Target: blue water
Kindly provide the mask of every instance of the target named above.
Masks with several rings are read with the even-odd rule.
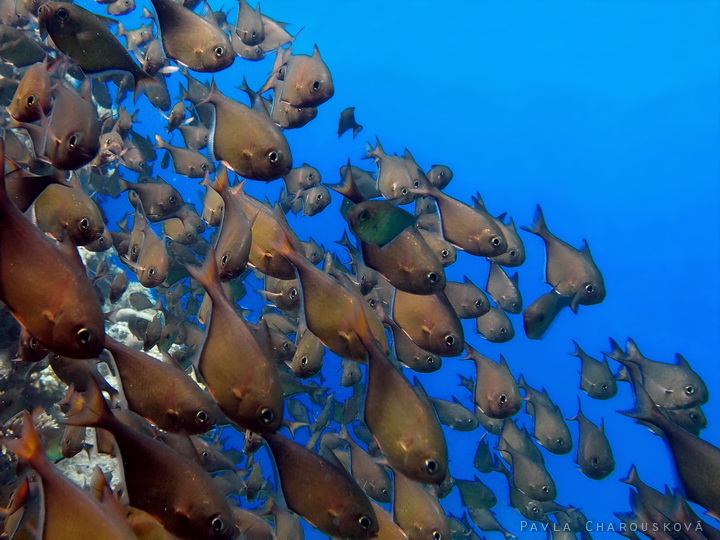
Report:
[[[546,387],[567,418],[576,415],[578,395],[586,415],[597,424],[603,419],[617,465],[613,474],[601,481],[590,480],[577,470],[573,453],[562,457],[543,452],[558,487],[558,503],[578,507],[596,524],[591,530],[595,539],[617,535],[597,530],[619,524],[612,512],[629,512],[629,487],[619,481],[635,463],[642,479],[657,489],[680,487],[663,440],[615,411],[632,409],[632,394],[625,383],[611,401],[594,401],[579,390],[579,360],[569,356],[575,339],[594,358],[608,349],[608,336],[622,343],[630,335],[647,357],[668,362],[680,351],[705,380],[712,398],[704,408],[709,424],[702,437],[720,446],[718,375],[720,217],[720,3],[715,1],[535,2],[324,1],[266,0],[262,11],[300,31],[292,50],[309,54],[316,43],[333,74],[336,93],[307,127],[287,132],[296,167],[306,161],[320,170],[326,183],[339,182],[339,168],[350,158],[354,165],[373,169],[363,158],[367,142],[379,137],[386,151],[401,153],[408,147],[423,168],[439,163],[451,166],[456,176],[445,192],[467,202],[479,190],[492,213],[508,212],[519,225],[531,223],[535,204],[541,204],[551,231],[577,247],[586,238],[605,279],[608,295],[601,305],[581,307],[578,316],[565,309],[541,342],[525,339],[521,316],[509,315],[518,335],[508,344],[490,344],[474,332],[473,321],[465,321],[466,341],[494,360],[505,355],[515,376],[522,374],[536,388]],[[522,516],[509,506],[506,478],[498,474],[479,475],[471,462],[483,429],[462,434],[445,429],[451,453],[451,472],[456,478],[471,479],[475,473],[496,492],[498,521],[521,538],[544,538],[547,534],[522,528]],[[290,218],[301,239],[314,238],[333,251],[345,225],[339,214],[340,197],[335,194],[332,205],[316,217]],[[529,258],[518,273],[526,306],[550,288],[543,283],[544,245],[538,238],[522,232]],[[473,375],[473,364],[447,358],[440,373],[420,377],[431,396],[450,399],[454,394],[470,407],[469,393],[458,385],[458,374]],[[223,91],[236,99],[245,99],[235,88],[246,75],[251,88],[260,87],[272,67],[273,54],[262,63],[239,60],[215,78]],[[487,261],[460,253],[456,264],[447,269],[448,279],[461,280],[465,274],[482,287],[487,277]],[[336,136],[339,112],[355,105],[357,119],[365,128],[356,139]],[[165,121],[142,99],[139,132],[164,134]],[[154,168],[190,198],[200,190],[193,181],[159,170],[159,159]],[[281,181],[265,186],[249,181],[248,192],[278,197]],[[327,354],[324,374],[330,384],[337,383],[339,360]],[[457,516],[463,512],[456,489],[442,504]],[[181,76],[172,75],[170,86],[174,99]],[[123,197],[118,204],[113,211],[126,212],[131,208]],[[520,425],[531,425],[525,412],[515,417]],[[307,538],[324,537],[306,526]],[[257,299],[247,298],[242,304],[257,305]],[[99,13],[97,4],[83,4]],[[182,145],[179,133],[172,142]]]

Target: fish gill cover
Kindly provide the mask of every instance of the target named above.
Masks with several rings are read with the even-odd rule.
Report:
[[[635,2],[298,2],[271,0],[261,6],[210,4],[227,15],[223,31],[164,0],[118,4],[77,3],[91,13],[116,17],[117,44],[98,29],[107,25],[82,13],[96,34],[61,31],[65,17],[81,13],[75,5],[47,4],[36,22],[29,2],[4,0],[2,15],[3,96],[6,164],[6,190],[24,211],[35,197],[17,188],[18,167],[45,178],[59,170],[60,183],[81,185],[103,211],[116,248],[82,254],[107,316],[106,334],[157,357],[166,350],[210,388],[222,411],[203,392],[178,395],[172,369],[148,381],[141,363],[117,367],[118,379],[99,363],[109,387],[86,359],[12,363],[20,339],[20,356],[30,360],[39,344],[62,354],[101,347],[88,322],[98,314],[86,281],[74,283],[87,300],[64,311],[88,324],[64,327],[54,292],[73,288],[41,263],[61,256],[51,241],[28,232],[34,226],[3,206],[0,263],[24,270],[1,276],[2,300],[16,317],[45,336],[43,344],[22,333],[5,311],[1,420],[18,435],[21,410],[43,409],[35,423],[56,466],[84,486],[96,464],[122,482],[116,462],[96,452],[103,440],[65,431],[60,403],[67,384],[94,397],[89,371],[115,404],[152,418],[154,437],[172,440],[160,427],[198,433],[195,458],[212,473],[231,506],[257,510],[280,536],[290,537],[285,504],[302,514],[305,537],[369,536],[380,515],[332,464],[351,462],[360,485],[394,515],[411,538],[515,535],[520,538],[616,537],[622,526],[677,528],[683,504],[662,493],[676,489],[710,525],[719,526],[703,509],[720,512],[714,472],[720,467],[717,397],[720,237],[720,68],[720,2]],[[186,523],[162,512],[186,493],[148,501],[137,494],[166,472],[147,472],[124,459],[130,503],[145,509],[175,534],[188,538],[227,536],[232,529],[226,508],[206,517],[198,508]],[[68,188],[34,203],[35,222],[45,231],[100,250],[98,232],[83,195]],[[313,239],[342,263],[370,263],[407,291],[393,294],[372,269],[333,265],[331,287],[317,296],[313,270],[294,255],[298,240]],[[371,173],[370,183],[395,205],[362,205],[363,197],[346,188],[355,208],[328,187],[348,180],[347,163]],[[230,309],[209,316],[202,286],[219,294],[218,271],[246,321],[267,320],[274,346]],[[321,462],[285,442],[289,431],[267,436],[278,466],[266,446],[251,455],[244,426],[272,433],[282,417],[294,421],[292,438],[325,458]],[[90,113],[62,98],[85,77],[79,66],[92,75],[95,104]],[[340,359],[305,329],[348,358],[370,362],[383,407],[364,405],[369,364]],[[28,471],[6,460],[3,466],[2,507]],[[366,462],[355,443],[404,472],[392,482]],[[443,512],[460,520],[444,521],[429,491],[416,492],[419,479],[436,485],[446,465],[451,476],[437,488]],[[164,13],[150,31],[163,42],[131,46],[150,37],[126,32],[150,23],[143,11]],[[395,360],[404,353],[404,380],[390,389],[384,350]],[[151,443],[119,443],[121,453],[162,455]],[[409,492],[418,498],[428,528],[414,531]],[[243,197],[282,203],[289,226],[277,233],[282,216]],[[279,281],[245,269],[243,257],[276,277],[293,278],[298,265],[301,283]],[[17,88],[29,107],[40,101],[44,112],[26,115],[11,100]],[[208,86],[198,87],[173,60],[152,62],[161,51],[194,68],[187,74]],[[89,422],[74,398],[61,407],[78,423]],[[665,434],[669,444],[618,411],[629,411]],[[667,417],[683,423],[709,445],[668,428]],[[122,92],[106,75],[110,67],[129,73]],[[38,260],[29,260],[21,244],[26,237],[40,244]],[[565,524],[576,518],[570,508],[579,508],[589,522],[568,533]],[[4,529],[35,527],[32,515],[22,522],[6,517]],[[428,404],[434,404],[445,441],[437,439]],[[53,80],[54,111],[47,107],[45,76]],[[262,257],[262,250],[278,250],[296,263]],[[527,255],[519,267],[507,259],[513,246]],[[359,289],[380,316],[357,307]],[[80,135],[101,131],[100,151]],[[30,64],[35,66],[33,84],[18,84]],[[156,411],[145,398],[168,391]],[[37,69],[45,54],[36,44],[46,43],[50,68]],[[201,286],[187,277],[186,264],[195,265]],[[134,235],[121,238],[119,221],[135,213],[123,226]],[[453,311],[488,313],[458,320]],[[440,219],[430,198],[409,200],[425,193],[436,196]],[[17,442],[11,450],[35,466]],[[512,244],[511,218],[523,245]],[[184,199],[210,225],[181,206]],[[231,167],[226,190],[221,162]],[[37,508],[37,496],[25,499],[27,509]],[[234,516],[241,531],[250,517]],[[168,95],[149,73],[167,82]],[[400,463],[403,451],[419,462]],[[534,435],[530,443],[512,423]],[[249,179],[239,189],[235,172]],[[226,320],[213,335],[212,320]],[[242,371],[227,368],[229,355]],[[295,84],[310,71],[317,78]],[[389,332],[377,330],[384,315]],[[502,527],[497,533],[488,506]],[[654,414],[653,401],[667,410]]]

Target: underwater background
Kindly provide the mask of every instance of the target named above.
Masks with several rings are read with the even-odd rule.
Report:
[[[616,460],[615,472],[600,482],[586,478],[574,464],[575,451],[561,457],[542,451],[558,489],[557,503],[580,508],[597,525],[589,530],[596,539],[617,535],[606,530],[620,522],[612,513],[630,511],[629,486],[620,482],[634,463],[643,481],[660,490],[680,487],[663,440],[615,411],[633,408],[631,387],[621,382],[618,395],[608,401],[594,401],[579,389],[579,359],[569,356],[576,342],[595,359],[609,349],[609,336],[623,344],[631,336],[647,357],[669,363],[679,351],[707,383],[711,400],[703,407],[709,423],[701,437],[720,446],[720,342],[720,68],[720,1],[511,1],[328,1],[264,0],[262,13],[290,24],[294,53],[310,54],[316,43],[334,78],[335,97],[320,107],[318,117],[302,129],[286,131],[296,167],[308,162],[322,172],[324,184],[340,182],[339,168],[347,162],[374,171],[374,165],[362,159],[377,135],[388,154],[409,150],[426,171],[435,163],[450,166],[455,176],[445,192],[467,203],[478,190],[493,216],[506,211],[519,226],[531,223],[536,203],[542,206],[550,231],[578,248],[585,238],[605,279],[607,298],[600,304],[562,312],[542,340],[528,340],[523,333],[521,315],[509,315],[517,334],[509,343],[493,345],[474,332],[474,321],[463,321],[467,343],[496,361],[502,353],[517,378],[521,373],[533,388],[546,388],[567,419],[576,415],[580,398],[583,412],[596,424],[603,420]],[[507,480],[498,473],[480,474],[471,463],[484,428],[463,434],[444,427],[450,451],[452,476],[459,479],[481,478],[499,497],[493,510],[501,524],[519,538],[546,538],[548,533],[524,529],[522,516],[509,505]],[[339,213],[340,195],[333,193],[333,204],[315,217],[288,216],[300,239],[313,238],[348,262],[345,250],[336,244],[347,225]],[[457,375],[474,376],[474,364],[449,357],[437,373],[417,375],[430,396],[472,404]],[[525,307],[550,288],[544,283],[545,248],[541,239],[521,231],[528,261],[518,269]],[[259,89],[272,69],[274,53],[256,64],[238,58],[232,67],[214,75],[219,88],[231,97],[245,101],[244,93],[234,89],[246,77],[251,88]],[[466,275],[483,288],[488,274],[488,261],[459,252],[457,262],[445,270],[449,280],[460,281]],[[166,122],[144,97],[137,101],[139,134],[166,137]],[[202,188],[192,180],[161,169],[159,158],[153,168],[200,208]],[[351,105],[364,129],[357,137],[336,135],[339,112]],[[102,201],[112,224],[132,210],[125,196]],[[277,201],[282,183],[247,182],[249,193]],[[323,386],[338,388],[340,360],[326,353]],[[261,282],[249,277],[248,296],[240,303],[259,314]],[[458,516],[464,512],[457,489],[441,502],[448,512]],[[121,19],[127,28],[137,27],[144,2],[138,1],[138,9]],[[177,83],[186,79],[176,73],[168,80],[173,102],[179,98]],[[515,417],[520,426],[533,423],[524,410]],[[304,523],[307,538],[325,537]],[[352,390],[340,388],[335,400],[346,400]],[[242,437],[232,437],[225,444],[241,448]],[[78,3],[99,14],[98,5],[88,1]],[[577,448],[577,422],[569,425]],[[123,177],[134,181],[137,175],[123,169]],[[183,146],[178,131],[170,142]],[[298,440],[307,440],[306,430],[298,430]],[[194,77],[209,81],[211,76],[193,72]],[[232,7],[215,0],[213,9]]]

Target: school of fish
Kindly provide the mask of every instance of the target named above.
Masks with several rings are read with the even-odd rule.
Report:
[[[516,335],[509,314],[521,316],[526,337],[540,340],[566,306],[576,313],[606,299],[606,284],[586,242],[578,248],[554,236],[539,205],[524,238],[509,215],[493,216],[478,192],[457,199],[445,191],[454,174],[446,164],[423,168],[407,148],[402,155],[386,151],[377,137],[367,148],[368,168],[347,160],[336,184],[326,183],[317,167],[295,162],[285,132],[308,125],[335,92],[332,75],[317,46],[309,55],[296,52],[286,26],[242,0],[229,12],[214,12],[197,1],[151,0],[143,10],[148,23],[131,30],[115,19],[136,10],[135,0],[100,0],[88,8],[61,1],[0,0],[0,94],[3,131],[0,147],[0,315],[18,349],[0,376],[1,442],[5,450],[0,467],[0,517],[4,538],[73,539],[303,539],[302,521],[330,537],[429,540],[480,538],[478,530],[512,536],[490,510],[499,502],[517,509],[519,519],[553,525],[551,538],[591,538],[582,509],[556,503],[560,490],[545,464],[547,453],[562,455],[590,479],[602,481],[616,469],[611,442],[605,434],[605,420],[585,417],[581,399],[611,400],[623,381],[631,386],[637,406],[624,413],[665,439],[680,483],[664,493],[642,482],[635,466],[628,472],[629,501],[616,501],[624,537],[641,538],[644,523],[660,524],[660,532],[644,532],[650,538],[718,539],[720,532],[696,514],[688,501],[720,520],[720,449],[701,437],[709,394],[703,379],[679,353],[671,364],[646,358],[631,338],[624,347],[612,339],[602,362],[568,339],[580,364],[578,408],[573,418],[523,377],[521,360],[485,357],[482,342],[505,343]],[[547,292],[528,304],[521,298],[517,269],[527,260],[523,241],[545,242]],[[332,252],[297,234],[292,223],[312,218],[317,228],[335,196],[345,225]],[[433,373],[451,361],[475,370],[451,401],[434,397],[412,373]],[[446,430],[477,433],[473,478],[456,477]],[[274,64],[263,87],[219,87],[212,74],[231,69],[240,83],[244,66],[274,54]],[[58,466],[80,454],[114,457],[112,471],[98,464],[82,486],[71,481]],[[445,269],[461,258],[489,266],[489,276],[483,289],[466,276],[461,283],[447,278]],[[167,125],[166,133],[145,132],[133,104],[142,101]],[[481,479],[490,473],[506,476],[510,500],[502,501]],[[350,106],[339,115],[338,137],[363,130]],[[442,501],[457,487],[466,512],[461,517],[446,513]],[[256,188],[270,182],[283,187],[276,201],[261,201]],[[262,310],[244,310],[239,303],[253,295],[259,284]],[[126,216],[114,226],[106,216],[110,205],[123,205]],[[326,387],[322,370],[342,372],[338,388]],[[189,201],[197,181],[204,192],[201,209]],[[272,456],[273,471],[263,470],[256,451]],[[175,175],[168,182],[153,171],[171,164]],[[230,433],[243,442],[242,452],[227,445]]]

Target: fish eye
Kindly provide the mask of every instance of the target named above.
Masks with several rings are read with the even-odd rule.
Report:
[[[450,255],[449,250],[445,249],[444,248],[441,252],[441,256],[444,258],[446,258]]]
[[[319,90],[321,86],[321,81],[316,80],[316,81],[313,82],[312,87],[312,91],[315,92]]]
[[[597,456],[594,456],[591,461],[593,467],[597,467],[599,463],[599,460]]]
[[[547,486],[542,486],[541,491],[546,494],[550,492],[549,487]]]
[[[385,488],[384,487],[381,491],[383,495],[388,495],[388,490]]]
[[[694,394],[695,393],[695,389],[693,385],[689,385],[685,387],[684,391],[687,396],[690,396]]]
[[[370,517],[366,516],[361,516],[358,520],[358,524],[361,529],[365,531],[369,530],[372,526],[373,525],[373,521]]]
[[[368,302],[371,307],[374,308],[376,307],[376,300],[374,299],[370,299]]]
[[[208,166],[207,163],[203,163],[201,166],[202,170],[207,170]]]
[[[177,197],[175,195],[171,195],[169,199],[169,202],[174,204],[175,203],[177,202]]]
[[[426,276],[426,280],[427,284],[432,285],[436,285],[439,281],[439,276],[436,272],[432,271],[433,272],[429,272]]]
[[[690,420],[694,423],[698,423],[700,420],[700,418],[698,414],[696,413],[690,413],[689,416]]]
[[[32,94],[28,96],[26,102],[28,107],[32,107],[36,104],[37,98],[37,94]]]
[[[290,348],[290,344],[288,342],[284,342],[282,346],[285,350],[289,350]]]
[[[444,340],[446,345],[450,347],[454,345],[455,343],[455,336],[451,334],[448,334],[445,338]]]
[[[284,80],[285,74],[285,66],[281,66],[278,70],[277,75],[278,80]]]
[[[77,146],[78,140],[78,136],[74,133],[68,140],[68,148],[72,150],[73,149]]]
[[[418,186],[419,188],[419,182],[417,179],[415,182],[414,180],[413,187],[417,188]]]
[[[137,254],[137,246],[133,246],[131,250],[131,253],[133,256]]]
[[[497,236],[493,236],[490,241],[493,246],[497,247],[501,245],[502,241],[501,237]]]
[[[225,51],[224,47],[220,46],[218,46],[214,49],[214,53],[217,58],[218,58],[222,57],[225,53]]]
[[[559,446],[563,446],[564,444],[564,440],[562,438],[558,438],[557,440],[556,438],[556,444]]]
[[[261,423],[267,425],[271,423],[275,420],[276,416],[275,412],[269,407],[263,407],[260,411],[259,419]]]
[[[608,385],[607,383],[603,383],[601,386],[601,387],[603,390],[607,390],[608,389]]]
[[[401,193],[404,197],[405,196],[408,194],[408,189],[404,187],[401,189]]]
[[[308,362],[308,358],[307,356],[303,356],[300,361],[301,366],[304,367],[306,366]]]
[[[221,267],[225,267],[229,260],[229,253],[228,255],[227,253],[223,255],[220,262],[221,262]]]
[[[148,272],[148,274],[150,277],[154,277],[155,276],[157,272],[157,268],[155,267],[151,267]]]
[[[69,17],[69,13],[67,9],[60,7],[56,12],[56,18],[61,21],[67,21]]]
[[[501,394],[498,398],[498,402],[500,405],[504,405],[507,404],[508,400],[508,398],[507,394]]]
[[[432,536],[433,540],[442,540],[443,536],[441,532],[437,530],[436,530],[432,532]]]
[[[535,505],[533,505],[531,509],[532,513],[536,515],[540,513],[540,508],[539,508]]]
[[[517,308],[519,307],[517,302],[513,302],[512,304],[512,308],[515,310],[519,309]]]
[[[195,237],[193,233],[192,232],[188,232],[186,235],[187,240],[191,243],[194,243],[195,239]]]
[[[88,218],[84,217],[79,220],[78,224],[79,230],[83,231],[87,230],[90,226],[90,222]]]
[[[434,362],[434,357],[432,356],[427,356],[426,359],[426,363],[427,361],[428,365],[432,365]]]
[[[482,299],[479,299],[475,301],[475,305],[478,309],[479,308],[483,307],[484,303]]]
[[[195,418],[196,420],[199,424],[204,424],[209,421],[209,416],[207,412],[205,410],[201,409],[196,412]]]
[[[317,196],[316,200],[322,200],[323,198],[323,194],[321,193],[320,192]]]
[[[507,331],[505,327],[501,327],[499,331],[500,331],[501,334],[505,334]]]
[[[585,290],[587,294],[592,294],[595,290],[594,286],[592,284],[588,284],[585,286]]]
[[[370,215],[368,211],[366,210],[362,210],[358,215],[358,220],[362,222],[366,221],[369,219]]]
[[[509,255],[512,258],[514,258],[518,255],[517,254],[516,250],[512,249],[514,250],[510,250]]]
[[[218,533],[222,533],[225,529],[225,524],[221,516],[217,515],[212,519],[211,524],[211,525],[213,532]]]
[[[207,451],[203,451],[201,454],[202,459],[204,460],[208,460],[210,456],[209,452]]]
[[[438,469],[439,468],[438,464],[434,459],[430,458],[429,458],[425,460],[424,465],[425,471],[430,474],[434,474]]]
[[[31,337],[28,342],[29,347],[32,349],[37,349],[39,345],[39,344],[36,338],[32,337]]]
[[[83,327],[77,331],[76,336],[77,343],[82,346],[87,346],[91,345],[95,342],[95,338],[94,334],[90,329]]]
[[[312,172],[308,174],[308,178],[309,180],[313,180],[315,175]]]
[[[278,162],[280,158],[280,153],[275,150],[271,150],[267,155],[267,160],[268,158],[269,163],[274,164]]]
[[[296,288],[292,288],[289,293],[289,295],[291,299],[295,299],[297,296],[298,292]]]

